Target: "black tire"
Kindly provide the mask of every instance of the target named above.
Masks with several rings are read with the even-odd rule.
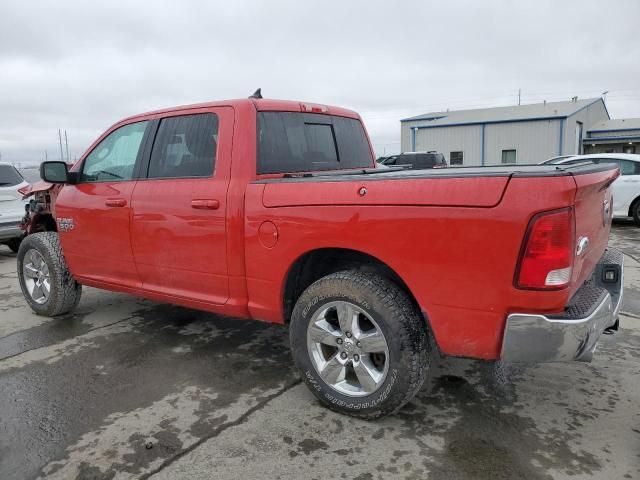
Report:
[[[18,237],[8,241],[6,244],[12,252],[17,253],[19,250],[20,245],[22,241],[22,237]]]
[[[426,324],[418,310],[404,291],[392,282],[376,274],[352,270],[347,270],[326,276],[315,282],[302,293],[293,310],[290,328],[290,336],[293,359],[308,387],[323,405],[337,412],[365,419],[372,419],[395,413],[418,392],[426,377],[429,361],[429,346]],[[308,326],[322,306],[337,301],[347,302],[357,307],[373,319],[384,335],[388,349],[388,369],[383,381],[373,393],[363,396],[345,395],[326,383],[319,374],[311,359],[307,341]]]
[[[632,215],[634,222],[637,227],[640,227],[640,199],[637,199],[632,207]]]
[[[52,317],[70,312],[76,307],[81,297],[82,287],[72,276],[69,271],[62,251],[57,232],[42,232],[31,234],[24,238],[20,246],[17,257],[17,266],[19,282],[24,296],[31,309],[39,315]],[[25,256],[30,250],[36,250],[43,258],[48,268],[50,289],[48,297],[43,303],[39,303],[33,299],[26,285],[23,267]]]

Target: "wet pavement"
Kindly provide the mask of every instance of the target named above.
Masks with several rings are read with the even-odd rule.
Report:
[[[50,320],[33,315],[22,300],[15,271],[15,254],[0,248],[0,479],[50,478],[198,478],[289,479],[340,478],[351,479],[422,478],[447,479],[640,478],[640,230],[629,223],[615,223],[611,243],[627,253],[622,328],[615,336],[603,336],[593,362],[526,366],[433,357],[431,376],[417,397],[396,416],[369,423],[323,410],[299,380],[291,364],[285,327],[224,318],[218,316],[86,288],[76,314]]]

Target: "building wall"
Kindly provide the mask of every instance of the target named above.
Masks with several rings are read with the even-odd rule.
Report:
[[[492,123],[471,125],[431,127],[418,129],[416,133],[415,151],[424,151],[433,150],[443,153],[449,164],[451,151],[464,151],[464,165],[482,165],[483,127],[484,129],[484,165],[501,164],[503,150],[515,149],[518,164],[534,164],[558,155],[569,155],[579,153],[576,148],[576,127],[580,121],[583,125],[582,138],[586,137],[588,129],[597,122],[610,118],[603,103],[600,99],[577,113],[565,119],[519,121],[504,123]],[[427,119],[401,123],[401,152],[414,151],[412,143],[412,126],[429,126]]]
[[[487,124],[485,128],[485,165],[492,165],[501,164],[502,158],[502,150],[516,149],[517,164],[536,164],[551,157],[556,156],[560,140],[559,135],[560,120],[543,120],[539,121],[513,122],[509,123]]]
[[[463,151],[463,165],[481,165],[481,143],[482,127],[478,125],[472,126],[458,126],[418,129],[416,135],[416,151],[429,151],[434,150],[443,153],[448,163],[450,163],[450,154],[454,151]],[[411,141],[409,137],[409,148],[403,151],[411,151]]]
[[[557,154],[559,146],[559,119],[549,121],[538,121],[488,124],[484,124],[484,143],[485,165],[501,164],[502,149],[517,149],[517,163],[538,163]],[[470,125],[468,126],[448,126],[418,129],[416,133],[415,151],[422,151],[434,150],[443,153],[450,164],[450,154],[454,151],[464,151],[464,166],[478,166],[482,164],[483,125]],[[401,129],[401,147],[403,152],[412,151],[412,136],[411,127],[425,124],[425,122],[403,122]]]
[[[586,137],[588,129],[600,121],[609,119],[609,116],[604,105],[603,101],[598,101],[569,117],[565,120],[562,152],[558,155],[571,155],[580,153],[576,148],[576,126],[578,122],[582,122],[583,126],[583,133],[582,138]]]

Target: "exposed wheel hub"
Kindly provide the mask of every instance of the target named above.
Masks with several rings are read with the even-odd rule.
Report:
[[[30,296],[37,303],[42,304],[46,302],[50,294],[50,275],[48,266],[45,261],[43,256],[36,249],[31,249],[25,253],[23,261],[23,276],[25,285]]]
[[[344,301],[336,301],[325,305],[315,312],[307,330],[307,344],[309,354],[317,372],[330,387],[345,395],[352,396],[363,396],[371,394],[379,388],[385,380],[388,369],[388,348],[386,340],[380,328],[367,312],[355,305]]]

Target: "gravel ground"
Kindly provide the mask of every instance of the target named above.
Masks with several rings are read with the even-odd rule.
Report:
[[[111,478],[322,479],[432,478],[437,479],[640,478],[640,233],[639,229],[628,223],[615,223],[611,243],[626,252],[625,301],[619,334],[603,337],[593,362],[543,365],[523,367],[499,363],[434,358],[431,376],[417,397],[396,416],[373,422],[359,421],[322,409],[299,380],[291,365],[286,329],[277,326],[231,319],[87,288],[76,314],[55,319],[34,316],[23,302],[15,271],[15,255],[3,248],[0,253],[0,478]]]

